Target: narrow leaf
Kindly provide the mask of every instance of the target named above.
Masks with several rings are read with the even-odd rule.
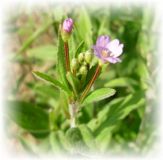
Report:
[[[79,17],[76,23],[76,27],[78,35],[80,38],[80,39],[85,41],[85,43],[87,46],[88,48],[92,43],[92,26],[91,19],[88,13],[88,10],[87,10],[83,7],[82,6]]]
[[[118,78],[111,80],[105,84],[105,87],[129,87],[127,86],[131,87],[135,85],[137,85],[137,83],[134,79],[127,77],[120,77],[122,78]]]
[[[68,72],[66,76],[67,78],[67,79],[71,85],[75,94],[76,94],[76,97],[78,95],[78,91],[80,86],[80,83],[78,79],[70,72]]]
[[[76,52],[75,53],[75,57],[77,57],[79,53],[81,53],[83,49],[85,43],[86,42],[82,41],[81,42],[77,48]]]
[[[111,127],[107,127],[101,131],[99,135],[98,134],[96,138],[96,142],[98,145],[98,149],[101,151],[105,151],[107,148],[109,144],[111,139],[111,135],[112,127],[110,128]]]
[[[52,132],[49,137],[51,146],[54,153],[58,153],[62,151],[63,151],[63,147],[60,141],[59,137],[58,132]]]
[[[60,87],[59,88],[64,90],[64,91],[68,92],[68,89],[57,80],[48,75],[47,74],[35,71],[36,72],[33,72],[35,76],[36,76],[42,79],[43,80],[47,81],[48,82],[49,82],[56,87]]]
[[[57,60],[57,69],[59,73],[61,79],[64,84],[67,88],[69,87],[68,84],[66,77],[66,64],[64,50],[64,43],[61,36],[60,30],[59,28],[58,39],[58,45]]]
[[[79,129],[81,132],[83,139],[83,140],[87,146],[91,149],[95,149],[96,148],[96,144],[94,138],[94,136],[91,130],[90,131],[90,127],[89,129],[86,125],[81,125],[80,124]]]
[[[114,95],[116,91],[114,89],[108,88],[100,88],[102,89],[98,89],[90,93],[84,100],[83,105],[90,103],[99,101]]]

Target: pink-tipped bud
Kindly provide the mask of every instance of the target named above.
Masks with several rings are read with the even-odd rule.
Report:
[[[62,28],[65,32],[71,33],[71,32],[73,28],[73,20],[70,18],[68,18],[64,20]]]
[[[73,27],[73,20],[70,18],[68,18],[64,20],[62,27],[61,33],[63,41],[66,42],[69,40]]]

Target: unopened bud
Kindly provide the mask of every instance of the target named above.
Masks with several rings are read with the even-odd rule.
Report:
[[[73,58],[71,62],[72,71],[73,70],[77,70],[77,69],[79,65],[78,60],[75,58]]]
[[[72,29],[73,29],[73,20],[70,18],[66,18],[68,19],[65,19],[62,25],[61,32],[62,38],[64,42],[67,42],[70,37]]]
[[[62,27],[64,31],[70,33],[72,31],[73,27],[73,20],[70,18],[66,18],[68,19],[65,19],[63,23],[63,27]]]
[[[92,59],[92,55],[91,51],[87,51],[86,53],[85,51],[85,61],[89,64],[90,63]]]
[[[87,66],[87,62],[85,60],[82,64],[86,66]]]
[[[84,59],[84,53],[80,53],[78,56],[78,59],[79,63],[82,63]]]
[[[79,73],[83,75],[86,75],[88,71],[86,65],[85,67],[84,65],[80,67]]]

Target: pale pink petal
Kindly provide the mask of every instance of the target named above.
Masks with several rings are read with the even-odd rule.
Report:
[[[115,52],[114,51],[118,46],[119,44],[119,40],[117,39],[110,41],[107,46],[107,47],[111,52]]]
[[[114,64],[118,62],[121,62],[121,59],[114,57],[108,57],[104,59],[108,61],[109,61],[109,62]]]
[[[123,50],[123,44],[120,44],[116,49],[114,53],[113,52],[113,57],[118,57],[122,54]]]
[[[122,54],[123,50],[123,44],[119,44],[119,40],[117,39],[116,39],[112,41],[107,45],[107,47],[110,51],[111,52],[111,56],[116,57],[120,56]]]

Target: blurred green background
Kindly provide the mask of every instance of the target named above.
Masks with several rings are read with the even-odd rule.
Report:
[[[64,94],[54,87],[35,78],[32,74],[33,69],[44,72],[54,77],[58,77],[56,67],[56,58],[58,38],[57,37],[59,24],[63,18],[68,17],[73,18],[75,25],[70,42],[70,57],[72,58],[73,52],[82,41],[86,42],[83,50],[88,50],[95,43],[98,36],[104,34],[110,35],[111,39],[118,38],[124,45],[124,51],[121,57],[122,62],[114,65],[105,66],[101,75],[95,83],[94,88],[109,87],[116,89],[116,93],[113,97],[88,105],[83,108],[78,116],[78,122],[81,126],[81,133],[88,131],[83,131],[85,126],[89,128],[89,133],[83,133],[82,135],[86,144],[89,148],[96,146],[95,149],[103,153],[110,152],[115,154],[124,152],[131,153],[146,153],[151,147],[157,136],[157,132],[155,124],[158,101],[156,97],[157,93],[157,73],[158,69],[157,52],[157,36],[154,10],[150,7],[143,7],[130,5],[124,6],[109,6],[111,5],[89,7],[88,5],[68,5],[55,5],[50,7],[27,9],[19,7],[17,11],[12,11],[6,20],[6,32],[8,36],[6,43],[10,64],[8,68],[8,82],[7,111],[5,115],[5,128],[8,139],[7,143],[15,150],[19,152],[29,152],[35,154],[42,152],[58,152],[61,150],[67,151],[68,149],[64,142],[66,138],[65,134],[69,127],[68,113],[67,104],[64,100]]]

